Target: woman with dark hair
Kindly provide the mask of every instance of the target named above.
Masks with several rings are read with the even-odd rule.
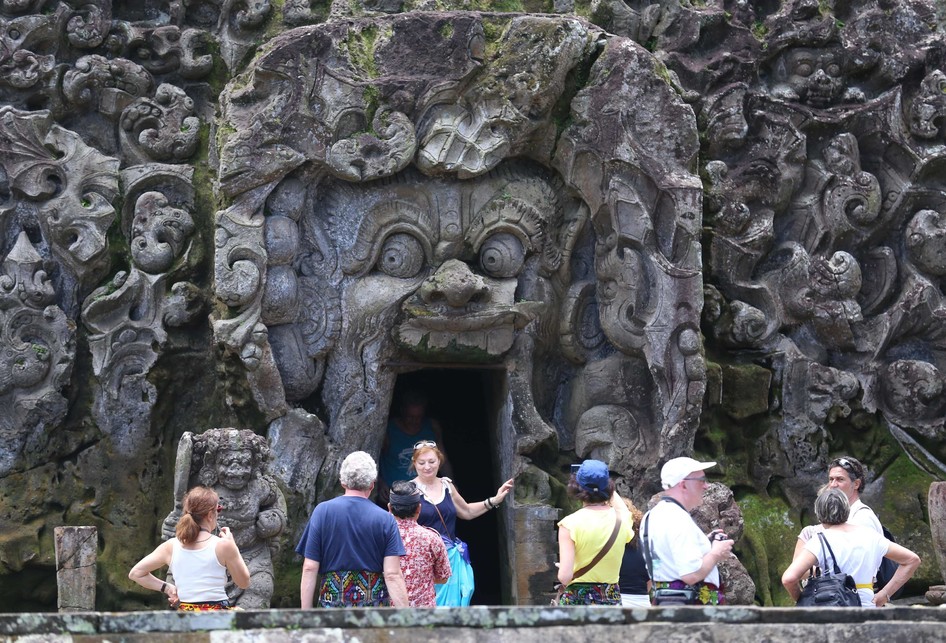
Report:
[[[199,485],[188,491],[183,500],[183,513],[175,528],[176,536],[164,542],[134,566],[129,573],[129,578],[145,588],[159,591],[168,596],[169,603],[182,611],[202,611],[232,609],[225,589],[228,573],[238,587],[245,589],[250,585],[250,573],[228,528],[219,528],[219,536],[213,533],[217,528],[217,519],[220,509],[219,496],[211,489]],[[159,580],[152,572],[167,565],[174,579],[174,584]]]
[[[920,559],[914,552],[890,541],[869,528],[847,522],[850,514],[850,507],[847,495],[838,488],[827,488],[820,493],[814,506],[816,517],[821,524],[824,536],[840,570],[854,578],[863,607],[882,607],[903,584],[910,579],[920,564]],[[805,543],[804,547],[783,574],[782,583],[796,602],[801,594],[800,582],[810,568],[817,565],[826,570],[832,569],[831,555],[823,551],[820,537],[813,537]],[[875,594],[872,579],[883,557],[897,562],[900,566],[888,583]]]
[[[472,578],[468,553],[464,551],[466,546],[456,541],[456,518],[471,520],[499,507],[513,487],[514,479],[509,479],[500,486],[494,496],[475,502],[467,502],[459,493],[450,478],[437,476],[445,457],[435,441],[421,440],[414,445],[411,468],[417,474],[413,481],[423,496],[418,524],[432,528],[439,532],[448,548],[452,573],[449,583],[437,586],[437,606],[468,605],[472,594]],[[458,586],[468,582],[469,588],[468,593]]]
[[[650,580],[645,559],[640,544],[640,538],[634,538],[626,544],[619,574],[619,583],[621,598],[621,605],[625,607],[650,607],[651,603],[649,594]],[[639,533],[643,514],[629,499],[622,499],[629,512],[633,533]]]
[[[582,508],[559,521],[559,560],[558,579],[561,586],[557,604],[564,605],[582,604],[621,605],[619,574],[626,544],[634,537],[628,507],[616,492],[606,464],[597,460],[585,460],[571,477],[568,487],[570,493],[582,503]]]
[[[405,580],[410,607],[436,607],[435,584],[445,584],[452,574],[445,544],[437,531],[417,524],[422,496],[413,481],[395,481],[391,486],[388,507],[390,512],[394,515],[406,554],[400,558],[401,570]]]

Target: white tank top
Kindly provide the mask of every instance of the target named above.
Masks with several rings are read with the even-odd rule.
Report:
[[[186,550],[177,538],[173,538],[173,549],[169,568],[178,591],[179,600],[186,603],[211,602],[229,600],[224,586],[227,581],[226,567],[219,562],[215,552],[216,546],[220,539],[216,536],[211,536],[203,548],[196,550]]]

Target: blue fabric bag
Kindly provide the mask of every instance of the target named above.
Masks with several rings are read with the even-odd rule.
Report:
[[[474,589],[474,577],[469,555],[468,544],[458,538],[451,540],[444,538],[451,569],[451,576],[446,583],[435,585],[436,601],[437,606],[455,607],[460,606],[469,606]]]

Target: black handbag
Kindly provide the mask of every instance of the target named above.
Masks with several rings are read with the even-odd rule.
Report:
[[[820,574],[814,575],[807,582],[796,605],[802,607],[862,607],[854,579],[849,575],[841,571],[831,548],[823,533],[818,533],[822,546],[822,551],[825,555],[825,564],[821,569]],[[828,562],[827,557],[829,553],[831,557],[831,571],[825,571]]]

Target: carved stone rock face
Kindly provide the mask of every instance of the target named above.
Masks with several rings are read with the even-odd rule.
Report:
[[[346,277],[337,287],[352,316],[377,315],[394,305],[399,307],[391,333],[400,347],[416,357],[433,361],[454,359],[471,362],[495,360],[508,353],[517,332],[536,317],[547,313],[541,281],[548,274],[552,245],[562,213],[552,185],[527,170],[517,170],[510,179],[503,175],[466,182],[420,180],[417,174],[386,187],[372,186],[345,191],[346,203],[341,203],[328,192],[332,210],[314,212],[311,226],[330,219],[330,237],[353,240],[339,249]],[[373,293],[354,302],[347,292]]]
[[[334,494],[337,461],[352,449],[379,452],[395,388],[410,378],[447,372],[482,378],[492,477],[520,475],[503,519],[512,600],[536,603],[551,582],[564,459],[595,457],[607,461],[620,489],[640,501],[656,488],[662,461],[680,454],[719,461],[748,511],[746,530],[772,569],[760,570],[762,600],[779,603],[784,593],[771,571],[786,554],[831,458],[849,446],[867,465],[880,519],[902,521],[895,533],[932,561],[922,514],[900,500],[921,498],[930,477],[945,477],[946,247],[944,15],[933,0],[546,3],[547,15],[523,13],[541,4],[429,0],[64,2],[9,0],[0,3],[0,490],[10,535],[0,541],[5,586],[26,588],[34,578],[49,579],[24,599],[32,608],[55,592],[47,535],[61,522],[98,525],[109,569],[129,566],[155,543],[149,525],[169,486],[167,445],[219,422],[269,436],[292,512],[246,500],[270,496],[246,470],[245,451],[218,446],[224,463],[206,474],[226,498],[232,527],[260,560],[305,519],[312,505]],[[286,607],[297,562],[284,541],[275,576]],[[260,572],[245,604],[266,605],[274,578]],[[126,609],[122,589],[110,594],[108,608]]]
[[[181,208],[170,207],[166,196],[159,192],[147,192],[139,197],[135,207],[135,215],[132,225],[131,249],[133,262],[143,270],[150,273],[159,273],[168,271],[174,262],[180,255],[188,238],[194,230],[194,223],[189,213]]]
[[[844,81],[842,73],[842,51],[829,48],[823,49],[796,48],[786,52],[777,65],[784,69],[784,76],[780,79],[788,86],[784,96],[818,107],[832,106],[840,96],[844,87]]]
[[[689,166],[695,154],[693,115],[653,72],[653,60],[630,42],[617,40],[594,59],[595,82],[568,99],[569,75],[591,62],[600,34],[569,18],[522,16],[502,18],[502,31],[477,14],[413,15],[307,28],[282,41],[256,60],[249,84],[233,84],[224,95],[225,135],[221,149],[220,188],[229,205],[216,218],[215,285],[217,297],[230,311],[213,319],[216,337],[246,368],[247,384],[267,417],[276,420],[293,404],[324,411],[329,452],[315,485],[317,498],[332,492],[331,462],[353,449],[379,451],[397,376],[415,369],[496,367],[498,379],[490,449],[504,476],[533,465],[537,488],[548,489],[548,463],[527,464],[523,456],[556,448],[600,454],[629,485],[656,485],[660,454],[683,452],[692,439],[706,377],[698,331],[701,198]],[[531,596],[538,570],[525,566],[515,571],[516,592]],[[563,101],[571,101],[572,122],[562,130],[552,121]],[[354,42],[375,43],[371,61],[358,56]],[[552,508],[542,506],[533,528],[543,530]],[[672,112],[682,126],[663,129],[657,121]],[[546,503],[552,494],[537,491],[536,502]]]

